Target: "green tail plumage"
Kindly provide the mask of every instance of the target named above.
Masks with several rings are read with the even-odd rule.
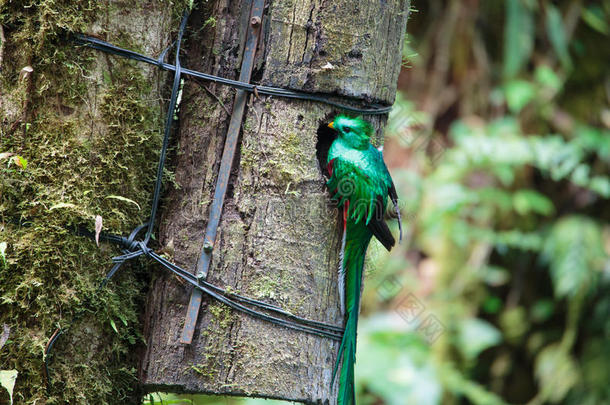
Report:
[[[341,370],[339,374],[339,382],[338,405],[355,404],[354,368],[356,348],[357,329],[360,300],[365,253],[372,235],[363,223],[353,224],[348,223],[345,230],[346,234],[345,249],[343,253],[343,263],[345,274],[345,311],[346,323],[344,333],[333,372],[332,385],[338,371],[340,362],[342,362]]]

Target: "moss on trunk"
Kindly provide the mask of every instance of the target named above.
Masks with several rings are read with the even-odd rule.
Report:
[[[105,231],[124,234],[145,220],[148,214],[159,143],[163,101],[159,90],[164,76],[154,69],[78,47],[69,40],[68,33],[75,32],[94,34],[127,47],[155,54],[166,46],[185,2],[138,2],[134,5],[116,1],[43,1],[25,4],[19,0],[0,4],[0,22],[5,37],[0,80],[0,153],[13,153],[27,159],[27,167],[21,169],[10,158],[0,159],[0,242],[7,242],[6,264],[0,263],[0,323],[10,326],[10,338],[0,350],[0,368],[19,371],[14,394],[16,403],[115,403],[135,398],[137,355],[135,350],[142,342],[139,314],[148,282],[148,273],[134,266],[118,275],[105,292],[95,293],[98,283],[111,266],[110,257],[121,252],[105,243],[98,249],[91,240],[76,236],[68,227],[86,223],[92,230],[95,214],[103,217]],[[88,312],[57,342],[51,364],[52,389],[49,397],[45,388],[43,354],[48,340],[58,324],[65,327],[82,308]],[[138,206],[110,196],[121,196],[137,202]]]

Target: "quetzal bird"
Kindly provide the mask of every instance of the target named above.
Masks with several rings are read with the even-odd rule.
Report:
[[[380,151],[369,142],[374,130],[370,123],[362,119],[339,115],[328,126],[338,133],[328,152],[328,171],[330,176],[327,185],[343,214],[343,231],[338,281],[338,286],[341,308],[345,318],[345,329],[332,375],[332,386],[342,359],[339,381],[338,404],[343,405],[355,404],[354,370],[358,316],[359,312],[365,254],[373,235],[389,250],[394,246],[395,240],[384,220],[387,201],[389,196],[395,207],[398,217],[401,240],[402,235],[396,190]]]

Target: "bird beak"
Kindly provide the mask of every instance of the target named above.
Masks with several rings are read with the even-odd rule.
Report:
[[[334,120],[332,123],[331,121],[328,125],[329,128],[334,129]]]

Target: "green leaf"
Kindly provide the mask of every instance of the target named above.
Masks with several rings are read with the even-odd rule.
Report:
[[[536,68],[535,72],[535,76],[536,82],[546,88],[553,90],[553,92],[557,92],[561,89],[562,85],[562,81],[559,77],[549,66],[545,65],[541,65]]]
[[[515,114],[519,113],[536,95],[535,87],[532,83],[522,80],[511,80],[504,87],[507,103],[510,111]]]
[[[548,137],[540,145],[542,148],[545,143],[551,156],[546,165],[539,166],[543,169],[547,170],[554,181],[558,181],[570,175],[578,166],[583,159],[583,151],[575,145],[570,143],[566,143],[562,140],[556,138]]]
[[[513,168],[507,165],[499,164],[497,165],[493,165],[491,169],[493,173],[504,186],[507,186],[513,183],[515,176],[515,172]]]
[[[610,32],[610,27],[602,9],[596,5],[592,5],[588,7],[583,9],[581,16],[585,23],[593,29],[607,36]]]
[[[28,165],[27,159],[26,159],[21,156],[17,155],[13,157],[14,163],[19,167],[24,170],[27,168],[27,163]]]
[[[506,21],[504,35],[504,58],[503,73],[505,78],[512,78],[517,75],[525,64],[529,59],[533,49],[534,37],[534,20],[533,11],[526,6],[524,0],[506,0]]]
[[[578,367],[576,361],[557,344],[545,347],[538,355],[535,362],[535,373],[536,377],[540,383],[543,398],[548,398],[549,402],[556,403],[564,399],[572,387],[578,382],[579,378]]]
[[[554,212],[554,206],[550,199],[538,192],[533,190],[520,190],[513,194],[513,205],[516,212],[522,215],[526,215],[530,213],[536,213],[547,216]]]
[[[601,227],[594,221],[588,217],[576,216],[569,216],[558,221],[552,228],[544,244],[542,255],[543,261],[549,265],[556,297],[574,296],[583,289],[588,289],[594,286],[605,261],[607,257],[604,251]]]
[[[590,178],[590,166],[586,164],[579,164],[574,170],[570,178],[573,183],[582,187],[586,187],[588,185]]]
[[[485,187],[473,191],[475,191],[480,201],[480,203],[489,206],[495,206],[500,211],[504,212],[508,212],[512,210],[513,205],[512,198],[511,194],[503,190],[497,188],[489,187]]]
[[[610,198],[610,181],[607,177],[595,176],[590,180],[589,188],[593,191],[606,198]]]
[[[13,391],[17,376],[18,376],[18,370],[0,370],[0,386],[4,387],[8,391],[10,399],[10,404],[14,403],[13,402]]]
[[[549,39],[564,69],[569,70],[572,68],[572,64],[568,49],[568,43],[566,35],[564,23],[560,11],[552,3],[546,3],[546,26]]]
[[[119,313],[119,317],[124,325],[127,326],[128,324],[127,320],[124,315],[120,314]]]
[[[118,334],[118,330],[114,321],[115,320],[110,319],[110,322],[111,326],[116,333]]]
[[[23,157],[10,152],[2,152],[4,153],[0,153],[0,160],[10,158],[9,161],[9,165],[11,162],[13,163],[19,167],[24,170],[27,168],[28,160]]]
[[[110,195],[105,197],[106,198],[114,199],[130,203],[135,205],[138,209],[139,210],[141,209],[138,203],[128,198],[116,195]]]
[[[590,392],[597,392],[601,394],[599,401],[591,403],[596,405],[603,402],[601,398],[608,398],[606,394],[608,387],[608,381],[610,381],[610,353],[610,348],[607,341],[607,335],[601,334],[598,338],[592,337],[587,339],[587,344],[582,347],[582,356],[578,359],[582,372],[582,382],[583,388]],[[590,325],[596,325],[595,320],[591,319]]]
[[[496,345],[501,342],[502,336],[499,330],[489,323],[479,318],[471,318],[463,320],[459,325],[458,340],[457,346],[467,359],[474,359],[483,351],[492,346]]]
[[[496,232],[494,243],[524,250],[531,251],[536,251],[541,250],[542,240],[539,234],[535,233],[526,233],[513,229],[514,230]]]
[[[589,152],[597,154],[601,158],[610,163],[610,131],[586,125],[578,125],[575,130],[575,137],[573,141],[575,144]]]

